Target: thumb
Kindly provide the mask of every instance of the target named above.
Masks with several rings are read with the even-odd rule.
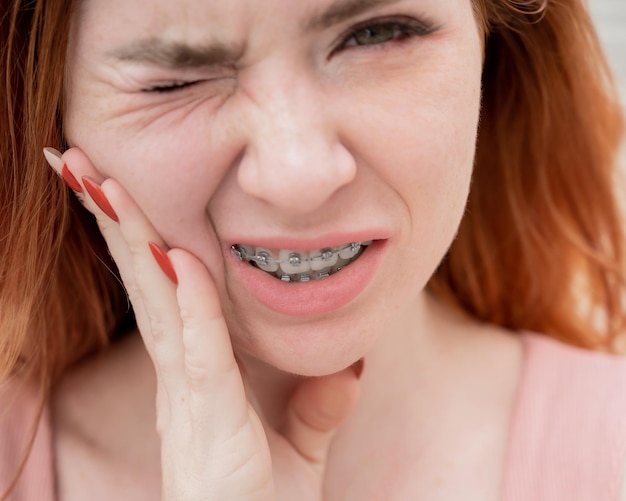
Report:
[[[360,392],[360,387],[358,381],[363,368],[362,358],[352,366],[338,373],[326,376],[306,379],[296,388],[287,406],[285,424],[283,430],[283,436],[290,442],[297,452],[317,468],[322,469],[331,440],[335,431],[349,415],[356,403]]]

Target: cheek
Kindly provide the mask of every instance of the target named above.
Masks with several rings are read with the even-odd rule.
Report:
[[[188,235],[198,231],[199,225],[206,226],[206,208],[209,201],[230,170],[236,159],[238,150],[227,128],[216,120],[212,111],[199,106],[189,110],[173,110],[169,115],[163,115],[157,120],[138,126],[136,121],[123,114],[118,118],[86,113],[81,115],[69,114],[67,131],[69,141],[83,150],[103,176],[114,178],[122,184],[171,246],[177,245]]]
[[[354,103],[368,103],[359,107],[346,105],[345,136],[350,138],[352,150],[358,153],[363,164],[369,166],[384,183],[391,186],[402,195],[409,208],[428,208],[431,213],[437,204],[444,204],[450,211],[450,203],[455,204],[454,213],[464,206],[471,175],[475,150],[480,98],[480,76],[477,70],[475,78],[464,76],[462,83],[446,75],[423,79],[417,78],[410,82],[376,90],[384,97],[378,100],[366,99],[372,92],[364,92],[362,97],[356,96],[351,98]]]
[[[405,207],[399,214],[407,214],[407,218],[401,226],[403,247],[397,257],[399,262],[420,264],[409,269],[402,267],[396,282],[408,288],[421,287],[441,260],[455,236],[466,205],[473,168],[480,103],[481,62],[479,56],[465,58],[474,61],[465,65],[459,65],[459,57],[455,55],[438,65],[430,65],[431,71],[422,70],[390,82],[377,82],[376,88],[361,88],[357,94],[345,98],[353,104],[342,108],[343,114],[350,117],[345,122],[344,136],[350,138],[352,151],[358,152],[361,162],[379,178],[381,185],[389,186],[399,197]],[[354,103],[364,103],[355,108]]]

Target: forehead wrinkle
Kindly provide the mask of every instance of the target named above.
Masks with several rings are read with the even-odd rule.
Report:
[[[235,64],[243,52],[241,48],[235,46],[217,42],[201,45],[191,45],[176,41],[167,41],[154,37],[137,41],[110,51],[106,54],[120,61],[162,66],[173,69],[196,68],[215,66],[222,66]]]
[[[329,6],[325,11],[315,14],[303,24],[304,31],[318,31],[340,23],[376,7],[396,3],[401,0],[338,0]]]

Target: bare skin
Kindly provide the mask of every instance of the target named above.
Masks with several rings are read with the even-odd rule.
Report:
[[[451,366],[438,368],[433,384],[417,384],[419,372],[405,367],[400,371],[384,353],[368,357],[368,367],[361,380],[361,397],[355,410],[329,443],[330,449],[324,483],[325,500],[404,499],[415,497],[445,501],[462,499],[483,501],[499,499],[509,428],[522,362],[521,346],[513,334],[474,324],[470,328],[473,341],[464,347],[459,340],[445,349]],[[138,336],[130,336],[96,359],[88,361],[69,373],[58,388],[54,398],[54,424],[56,431],[57,480],[64,499],[158,499],[161,491],[160,442],[153,426],[155,382],[151,363]],[[268,408],[277,401],[287,402],[286,390],[266,395]],[[372,364],[386,365],[384,381],[376,380]],[[465,418],[461,425],[454,417],[442,420],[442,416],[460,416]],[[397,380],[401,380],[393,393],[388,390]],[[451,334],[459,325],[445,325]]]
[[[456,234],[469,190],[479,114],[482,41],[469,0],[404,0],[351,4],[342,0],[310,2],[232,0],[228,2],[186,0],[175,5],[164,0],[116,1],[84,0],[70,34],[65,131],[71,149],[48,159],[59,174],[65,168],[80,186],[82,204],[95,215],[137,314],[139,332],[96,360],[85,361],[58,386],[53,405],[58,487],[62,499],[161,499],[360,500],[368,499],[499,500],[510,423],[522,362],[520,340],[513,334],[477,324],[441,305],[423,290]],[[312,250],[354,241],[374,241],[378,247],[333,278],[310,286],[319,294],[298,293],[302,305],[323,296],[347,298],[304,313],[283,308],[295,290],[271,281],[260,293],[252,284],[268,276],[233,257],[231,245],[273,242],[276,249]],[[196,58],[212,62],[192,69],[171,58],[182,46]],[[147,246],[151,241],[167,253],[162,258],[175,281],[158,265]],[[367,282],[354,294],[350,279],[368,275]],[[351,367],[365,357],[365,371],[359,381]],[[278,291],[268,300],[263,290]]]

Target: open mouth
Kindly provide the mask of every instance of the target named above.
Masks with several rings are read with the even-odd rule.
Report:
[[[259,247],[242,244],[236,244],[231,247],[232,251],[239,260],[246,261],[252,265],[278,279],[288,283],[301,283],[319,280],[327,278],[356,261],[372,241],[354,242],[334,247],[330,247],[309,251],[303,251],[283,250],[273,251]]]

